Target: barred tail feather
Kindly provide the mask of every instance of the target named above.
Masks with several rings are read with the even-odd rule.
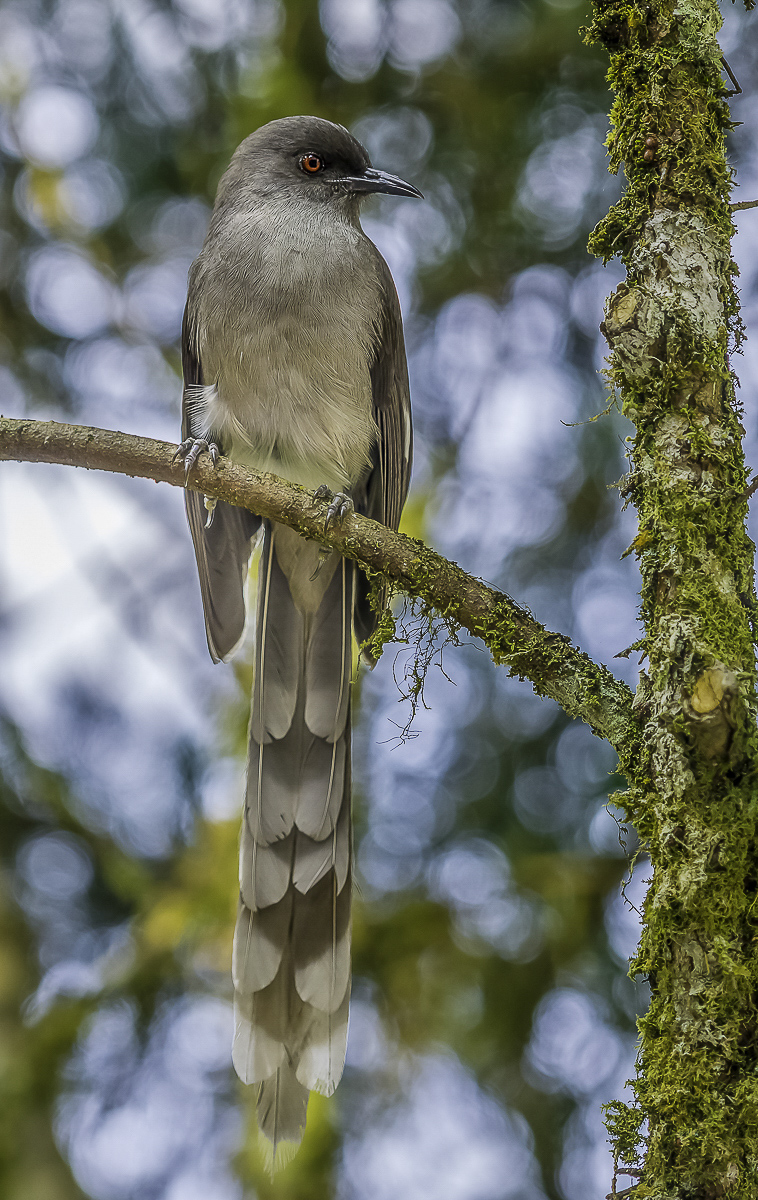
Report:
[[[280,1068],[264,1082],[260,1086],[257,1105],[259,1127],[265,1138],[263,1145],[268,1168],[273,1173],[287,1164],[296,1152],[305,1130],[307,1104],[309,1092],[297,1079],[291,1067],[287,1065]]]
[[[267,526],[260,566],[255,666],[246,799],[240,851],[240,899],[233,954],[236,1023],[233,1055],[236,1071],[245,1082],[259,1084],[258,1124],[269,1145],[274,1170],[302,1137],[309,1089],[331,1095],[343,1071],[346,1044],[350,987],[351,822],[350,809],[350,696],[355,570],[335,554],[316,572],[319,548],[283,526]]]

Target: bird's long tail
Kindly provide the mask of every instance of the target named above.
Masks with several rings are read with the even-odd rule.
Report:
[[[309,1090],[331,1095],[342,1074],[346,1045],[350,981],[351,826],[350,799],[350,700],[354,567],[333,554],[316,574],[319,547],[276,523],[266,528],[259,578],[255,660],[246,799],[240,851],[240,898],[233,953],[235,1000],[234,1065],[243,1082],[259,1085],[258,1124],[272,1146],[274,1167],[287,1158],[302,1138]]]

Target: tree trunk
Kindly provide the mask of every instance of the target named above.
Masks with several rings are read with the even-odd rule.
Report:
[[[730,124],[716,35],[722,21],[715,0],[655,0],[644,8],[616,0],[597,4],[589,36],[609,49],[615,98],[609,144],[612,170],[624,163],[628,192],[594,231],[589,248],[606,259],[620,252],[628,277],[608,301],[604,331],[612,352],[610,376],[635,430],[630,449],[631,469],[621,489],[639,511],[639,533],[633,545],[640,559],[647,671],[642,673],[635,706],[643,722],[644,755],[624,764],[631,790],[621,798],[652,858],[653,876],[644,909],[644,929],[632,971],[648,977],[652,992],[649,1011],[639,1022],[641,1045],[632,1104],[611,1104],[607,1117],[617,1163],[642,1170],[631,1195],[657,1198],[756,1197],[758,1185],[758,915],[756,825],[756,755],[753,546],[746,532],[746,475],[727,347],[741,333],[730,252],[732,226],[724,135]]]

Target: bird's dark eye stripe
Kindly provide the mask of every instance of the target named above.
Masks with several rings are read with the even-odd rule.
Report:
[[[315,174],[322,170],[325,164],[323,160],[318,154],[312,153],[307,153],[300,156],[299,164],[302,170],[310,174]]]

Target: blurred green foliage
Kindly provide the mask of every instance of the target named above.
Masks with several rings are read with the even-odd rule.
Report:
[[[92,232],[76,227],[60,202],[61,171],[6,157],[1,219],[19,265],[0,294],[3,357],[38,402],[71,406],[61,365],[69,341],[32,318],[19,279],[24,256],[51,236],[79,245],[118,280],[144,257],[138,234],[160,202],[172,197],[201,196],[208,201],[235,145],[251,130],[271,118],[308,111],[352,126],[363,117],[410,105],[428,118],[434,139],[416,182],[448,212],[457,232],[446,251],[418,270],[418,310],[430,320],[448,299],[471,290],[501,299],[513,274],[541,262],[576,272],[587,265],[586,224],[551,243],[515,200],[528,158],[551,131],[550,114],[569,104],[591,116],[607,109],[604,57],[580,42],[581,7],[541,0],[477,0],[457,7],[462,32],[451,52],[415,71],[384,62],[367,78],[350,82],[331,66],[315,0],[285,0],[278,25],[252,54],[195,49],[191,55],[205,95],[189,120],[172,121],[155,109],[149,122],[133,96],[144,85],[125,42],[93,89],[109,158],[123,176],[128,201],[114,221]],[[51,1135],[57,1099],[70,1084],[66,1061],[97,1009],[121,999],[133,1005],[144,1040],[162,1003],[188,992],[226,995],[236,891],[237,821],[198,819],[165,860],[142,860],[95,827],[66,780],[35,764],[10,720],[3,726],[0,927],[0,1193],[9,1200],[61,1200],[80,1195]],[[457,733],[463,749],[474,736],[497,766],[483,791],[464,768],[452,774],[458,817],[435,849],[466,835],[487,838],[507,855],[517,891],[536,907],[545,935],[538,953],[526,961],[507,961],[484,940],[461,932],[449,907],[418,885],[380,901],[357,899],[353,970],[369,985],[389,1036],[413,1052],[449,1046],[499,1100],[523,1114],[532,1131],[545,1194],[556,1197],[565,1126],[576,1103],[564,1088],[542,1088],[521,1066],[538,1002],[557,984],[571,984],[602,997],[617,1028],[631,1034],[634,1014],[616,986],[624,974],[607,948],[603,907],[623,876],[624,858],[595,851],[573,832],[534,832],[520,822],[511,803],[516,775],[549,762],[567,722],[558,714],[536,734],[505,738],[495,703],[472,730],[461,712]],[[75,837],[94,865],[86,900],[92,926],[127,924],[132,941],[101,989],[77,1000],[56,1000],[40,1018],[23,1014],[44,973],[35,953],[38,929],[18,898],[15,869],[19,849],[52,830]],[[548,542],[512,555],[508,587],[516,594],[551,570],[563,572],[563,588],[578,575],[614,519],[616,502],[606,485],[621,472],[617,431],[600,421],[579,431],[583,476],[567,494],[562,523]],[[239,1178],[263,1200],[315,1200],[332,1195],[340,1145],[340,1113],[353,1094],[347,1078],[331,1102],[313,1096],[303,1151],[272,1182],[250,1132],[235,1160]],[[420,535],[436,503],[434,484],[455,473],[456,447],[431,424],[432,477],[412,501],[408,520]],[[242,755],[250,680],[244,665],[237,670],[237,696],[219,716],[219,747]],[[569,358],[585,382],[587,414],[603,407],[591,357],[592,339],[574,329]],[[31,226],[12,199],[23,171],[45,228]],[[227,1085],[252,1129],[252,1096],[229,1078]],[[53,18],[53,0],[34,8],[40,25]],[[366,823],[358,782],[357,844]],[[383,1084],[388,1104],[401,1086],[388,1077]],[[587,796],[577,828],[599,800]],[[177,346],[167,346],[166,358],[177,369]]]

